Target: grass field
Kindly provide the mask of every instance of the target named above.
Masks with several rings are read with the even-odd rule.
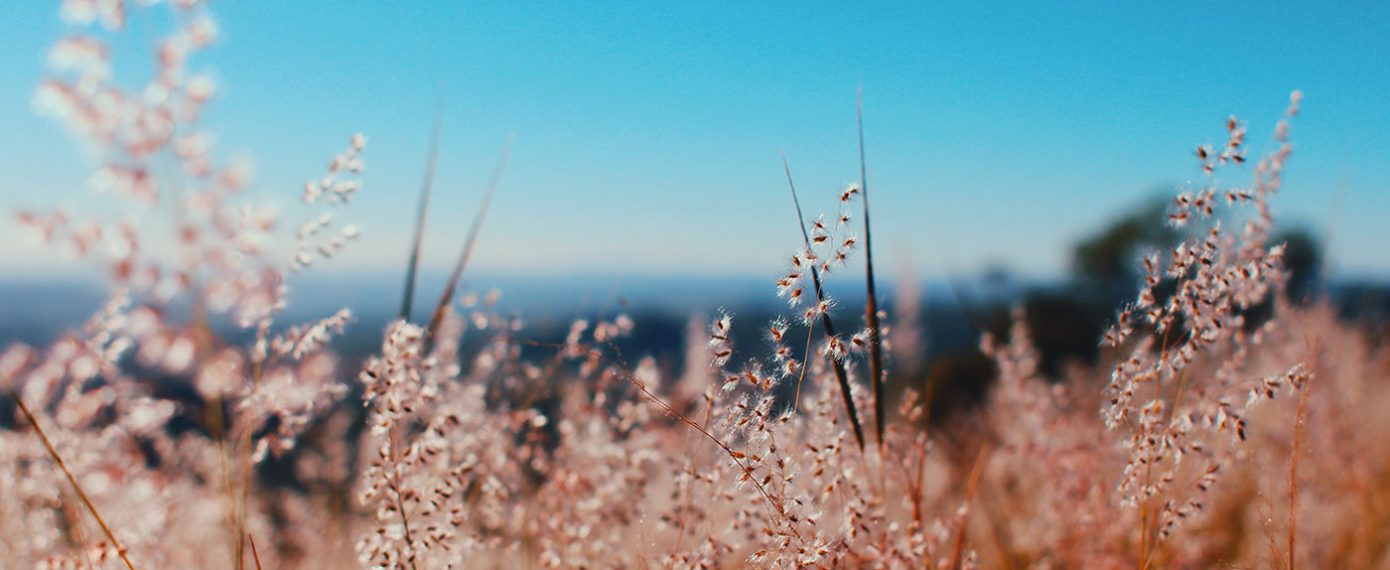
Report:
[[[84,322],[35,347],[16,342],[0,352],[0,568],[738,568],[1390,568],[1390,359],[1380,331],[1357,323],[1315,290],[1297,289],[1274,213],[1282,186],[1302,94],[1293,92],[1264,155],[1250,152],[1243,119],[1214,117],[1212,142],[1193,141],[1203,180],[1167,201],[1153,221],[1174,239],[1135,258],[1087,358],[1057,359],[1046,341],[1056,336],[1026,302],[1003,314],[1001,327],[972,322],[970,352],[983,361],[981,379],[928,361],[930,331],[909,279],[889,291],[874,266],[873,186],[859,132],[859,168],[835,194],[803,192],[786,162],[786,208],[766,215],[786,222],[786,257],[768,263],[778,314],[749,322],[727,311],[696,315],[685,324],[678,359],[642,352],[643,324],[619,308],[540,332],[491,294],[461,287],[506,166],[504,151],[446,279],[416,282],[437,147],[421,191],[413,250],[402,252],[403,285],[388,300],[401,308],[372,339],[365,362],[340,340],[358,322],[352,306],[298,323],[289,318],[290,287],[362,240],[353,203],[372,147],[364,134],[346,136],[338,153],[298,191],[304,210],[276,217],[245,190],[249,174],[236,163],[221,163],[199,118],[217,88],[184,63],[215,40],[218,29],[200,6],[141,7],[108,0],[66,1],[64,18],[103,32],[60,38],[52,49],[53,74],[38,87],[34,103],[102,157],[92,182],[120,207],[167,206],[177,229],[173,256],[150,244],[170,239],[121,216],[85,218],[59,208],[18,212],[14,218],[55,251],[70,251],[105,277],[106,301]],[[146,86],[117,83],[102,34],[121,32],[125,10],[173,10],[175,27],[155,46],[157,71]]]

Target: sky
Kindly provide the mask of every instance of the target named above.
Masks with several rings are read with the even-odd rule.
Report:
[[[808,214],[834,210],[838,191],[859,176],[854,105],[862,86],[876,258],[887,271],[908,270],[925,279],[1001,266],[1024,276],[1047,278],[1065,273],[1072,244],[1153,195],[1201,180],[1195,146],[1223,141],[1229,114],[1248,121],[1252,156],[1269,150],[1272,128],[1295,88],[1306,95],[1292,133],[1296,149],[1275,208],[1282,221],[1306,226],[1327,239],[1336,275],[1389,279],[1390,187],[1390,4],[1336,3],[1313,8],[1277,3],[1083,3],[983,2],[665,4],[608,3],[302,1],[213,3],[220,39],[192,67],[215,72],[221,90],[206,119],[225,156],[249,156],[256,166],[255,195],[294,219],[299,191],[358,130],[369,136],[364,190],[341,219],[360,225],[365,235],[334,262],[334,271],[397,275],[403,265],[436,100],[444,100],[441,160],[423,259],[435,271],[451,263],[501,148],[511,138],[511,157],[475,257],[477,271],[536,276],[583,274],[774,276],[799,241],[778,153],[786,153]],[[0,207],[10,209],[90,202],[84,182],[93,165],[59,124],[33,114],[31,100],[51,42],[69,32],[49,2],[3,2],[0,13]],[[44,277],[74,264],[37,249],[10,222],[0,225],[0,264],[10,276]],[[143,55],[164,21],[137,10],[124,40],[116,44],[117,62]],[[1248,181],[1249,169],[1226,175],[1233,184]]]

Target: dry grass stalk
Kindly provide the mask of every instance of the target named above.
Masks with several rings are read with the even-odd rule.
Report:
[[[248,533],[247,537],[253,557],[253,561],[257,570],[263,570],[261,561],[254,537],[254,535]]]
[[[1286,562],[1288,570],[1296,570],[1296,546],[1298,515],[1299,484],[1298,471],[1301,452],[1306,439],[1307,423],[1309,412],[1309,400],[1312,389],[1312,383],[1300,392],[1295,415],[1289,462],[1287,503],[1288,501],[1287,545]],[[1318,370],[1319,352],[1314,341],[1305,341],[1308,355],[1306,360],[1315,375]]]
[[[525,340],[519,318],[497,314],[496,300],[452,302],[496,186],[496,173],[428,329],[397,320],[360,376],[370,429],[360,436],[334,405],[340,392],[330,339],[351,318],[348,312],[286,328],[276,321],[287,299],[286,276],[333,256],[355,232],[330,233],[320,211],[300,228],[289,265],[260,259],[261,216],[226,199],[245,184],[236,172],[212,168],[200,142],[174,136],[197,131],[190,117],[211,91],[185,73],[182,58],[215,35],[187,1],[171,6],[182,26],[161,49],[160,73],[174,97],[134,98],[109,80],[107,50],[95,34],[62,41],[54,52],[63,74],[44,85],[39,98],[81,136],[112,146],[99,178],[117,194],[144,204],[161,195],[146,159],[167,149],[202,189],[180,220],[180,260],[141,258],[142,231],[130,224],[76,221],[63,212],[21,215],[23,225],[92,257],[100,236],[120,241],[122,254],[98,260],[121,289],[89,324],[38,351],[19,345],[0,352],[0,393],[14,391],[19,427],[0,429],[0,550],[14,565],[49,568],[103,567],[135,558],[152,567],[313,566],[388,568],[481,567],[527,564],[544,567],[1111,567],[1257,565],[1368,568],[1385,567],[1390,476],[1386,351],[1323,305],[1304,307],[1283,302],[1283,245],[1271,243],[1272,202],[1289,149],[1286,121],[1276,129],[1277,150],[1257,164],[1252,186],[1219,191],[1211,178],[1175,201],[1171,220],[1194,228],[1181,246],[1147,259],[1139,296],[1117,318],[1102,365],[1046,378],[1020,312],[1006,342],[986,336],[979,346],[1000,372],[985,404],[943,429],[927,428],[935,384],[900,401],[901,421],[886,423],[876,336],[890,331],[869,307],[865,331],[840,339],[828,315],[827,268],[846,259],[854,236],[838,241],[853,194],[867,194],[860,104],[860,181],[842,193],[839,226],[805,220],[784,158],[803,241],[779,296],[817,293],[802,322],[808,329],[807,367],[782,342],[790,324],[778,318],[766,332],[778,350],[772,364],[754,357],[727,369],[735,352],[729,316],[689,332],[688,385],[675,386],[654,358],[628,364],[614,339],[632,334],[631,318],[574,322],[563,344]],[[343,204],[355,193],[364,138],[356,137],[324,177],[305,185],[305,202]],[[209,410],[206,429],[171,434],[176,404],[145,389],[150,378],[187,378]],[[869,458],[848,378],[852,353],[869,355],[881,452]],[[1230,119],[1224,145],[1198,147],[1203,173],[1244,163],[1244,125]],[[126,3],[73,0],[63,10],[71,20],[119,29]],[[256,340],[244,347],[218,341],[202,312],[186,324],[171,317],[181,305],[229,318]],[[264,487],[252,470],[268,456],[276,456],[303,488]],[[401,315],[408,316],[432,174],[427,171]],[[804,411],[783,409],[784,381],[794,378],[812,388]],[[484,347],[461,355],[463,329],[480,331]],[[823,360],[810,355],[815,326],[826,326]],[[1287,499],[1287,527],[1274,531],[1274,504]],[[1268,322],[1253,322],[1254,306],[1270,306]],[[1160,301],[1154,288],[1165,281],[1177,290]],[[105,534],[104,541],[81,513],[84,507]],[[309,424],[341,425],[309,436]],[[335,529],[340,541],[307,530]],[[438,119],[429,168],[437,158]],[[1265,546],[1249,535],[1264,527]]]
[[[17,392],[10,393],[17,407],[40,440],[51,458],[62,472],[77,495],[99,526],[116,551],[119,557],[129,570],[135,570],[135,566],[128,556],[126,549],[116,537],[108,524],[98,511],[87,494],[54,446],[37,420]]]
[[[965,554],[966,519],[970,506],[975,498],[983,468],[988,452],[987,448],[982,447],[978,452],[966,482],[965,498],[958,515],[960,519],[955,535],[954,544],[952,550],[950,568],[958,570],[962,567]]]

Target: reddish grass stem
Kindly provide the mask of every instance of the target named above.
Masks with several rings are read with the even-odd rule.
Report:
[[[987,448],[982,446],[978,453],[966,484],[965,508],[968,510],[975,497],[979,481],[987,454]],[[957,570],[961,569],[964,559],[964,551],[966,528],[966,519],[962,518],[960,525],[956,530],[950,568]]]
[[[135,567],[129,558],[126,550],[115,536],[113,532],[94,505],[51,442],[35,417],[21,398],[17,391],[11,393],[17,407],[38,436],[48,453],[63,473],[78,496],[116,550],[118,555],[129,570],[135,570]]]
[[[1293,437],[1291,444],[1288,491],[1288,521],[1287,566],[1289,570],[1295,570],[1296,566],[1295,550],[1297,521],[1297,504],[1299,492],[1299,485],[1297,476],[1300,452],[1306,436],[1306,422],[1308,415],[1309,396],[1312,386],[1311,381],[1302,388],[1297,406]],[[1318,360],[1318,355],[1311,340],[1304,339],[1309,355],[1308,360],[1312,365],[1311,369],[1316,373]]]
[[[262,570],[262,565],[253,535],[249,533],[247,535],[256,569],[258,570]]]

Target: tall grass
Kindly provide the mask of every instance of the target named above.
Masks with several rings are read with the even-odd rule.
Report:
[[[852,428],[859,448],[863,451],[865,444],[865,439],[845,367],[844,359],[832,354],[831,362],[845,407],[847,417]],[[804,251],[813,251],[813,247],[805,225],[805,219],[796,190],[789,165],[784,155],[783,164],[803,240]],[[816,303],[823,304],[827,302],[823,288],[819,269],[814,262],[806,262],[810,274]],[[836,329],[828,311],[820,311],[819,317],[826,337],[830,340],[838,338]],[[806,367],[802,366],[798,377],[796,397],[799,398],[802,384],[805,378]],[[808,324],[808,355],[810,338],[814,335],[814,320]]]
[[[837,193],[835,215],[807,218],[783,157],[801,238],[775,288],[789,312],[762,326],[771,357],[760,357],[727,314],[690,323],[684,372],[622,349],[622,340],[643,333],[627,315],[573,322],[562,341],[533,338],[518,316],[497,310],[494,297],[455,296],[506,162],[504,150],[439,300],[425,325],[409,322],[416,270],[439,148],[436,116],[399,318],[383,331],[380,349],[358,370],[344,368],[332,340],[354,321],[348,309],[305,323],[282,322],[296,274],[329,262],[359,234],[336,219],[359,190],[367,139],[357,134],[302,191],[305,210],[288,253],[265,246],[276,221],[244,194],[246,170],[216,161],[197,118],[216,90],[187,63],[217,31],[200,5],[175,2],[177,25],[161,48],[156,82],[169,98],[138,98],[115,83],[94,24],[120,30],[124,4],[68,2],[77,35],[56,45],[58,67],[36,96],[41,107],[105,153],[97,180],[114,191],[113,206],[175,201],[183,253],[173,260],[146,256],[139,244],[164,237],[117,219],[77,220],[62,210],[22,213],[17,219],[53,245],[71,248],[109,275],[113,297],[90,320],[47,347],[10,346],[0,353],[0,387],[25,420],[0,430],[0,559],[6,568],[164,568],[727,567],[1128,568],[1233,566],[1376,568],[1390,563],[1389,390],[1390,354],[1319,302],[1298,306],[1285,300],[1284,246],[1270,238],[1298,93],[1276,129],[1274,151],[1247,165],[1244,124],[1230,119],[1223,144],[1199,146],[1200,184],[1175,198],[1168,219],[1188,232],[1183,243],[1135,262],[1144,272],[1134,300],[1118,310],[1099,364],[1068,366],[1055,378],[1041,372],[1035,337],[1020,309],[1006,334],[981,336],[980,348],[998,371],[985,403],[933,423],[928,415],[939,385],[920,386],[893,364],[908,347],[883,342],[914,319],[879,305],[874,282],[861,105],[858,182]],[[862,230],[867,307],[862,330],[849,332],[823,277],[854,264]],[[187,304],[239,326],[244,333],[220,338],[199,314],[185,321],[174,307]],[[171,161],[191,191],[174,193],[151,175],[155,161]],[[153,388],[167,377],[190,385],[197,398],[178,402]],[[1248,172],[1249,186],[1220,187],[1214,172]],[[873,413],[875,446],[865,445],[863,414]],[[464,336],[481,338],[481,348],[464,350]]]

